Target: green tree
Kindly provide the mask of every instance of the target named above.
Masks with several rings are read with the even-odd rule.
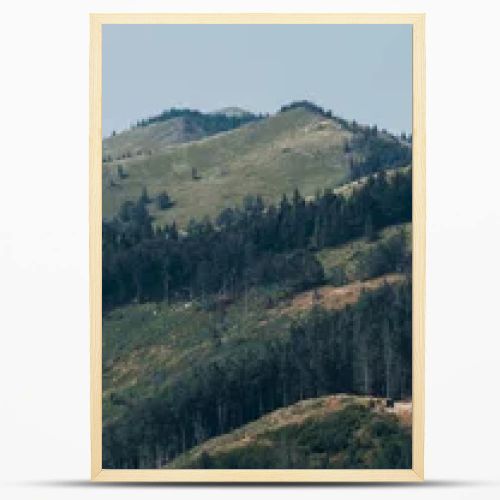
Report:
[[[166,191],[162,191],[162,192],[158,194],[157,199],[158,208],[161,210],[164,210],[169,208],[173,206],[173,203],[170,198]]]

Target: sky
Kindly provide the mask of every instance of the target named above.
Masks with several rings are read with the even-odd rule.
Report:
[[[212,111],[229,106],[237,106],[253,112],[274,113],[283,105],[295,100],[308,99],[344,118],[384,128],[394,133],[411,132],[412,114],[412,29],[410,25],[104,25],[103,30],[103,136],[128,128],[132,123],[172,107],[184,107],[206,111]]]

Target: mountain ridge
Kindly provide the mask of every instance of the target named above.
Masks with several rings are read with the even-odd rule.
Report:
[[[297,188],[306,196],[314,196],[319,186],[332,189],[350,181],[355,168],[376,152],[378,164],[385,161],[378,152],[387,155],[388,162],[383,168],[408,164],[409,160],[398,161],[409,150],[393,137],[369,128],[347,125],[345,121],[317,109],[298,105],[289,107],[271,116],[251,121],[233,129],[208,135],[191,126],[188,142],[176,140],[182,133],[175,131],[183,125],[176,122],[176,130],[164,130],[172,125],[171,121],[155,123],[128,131],[129,136],[135,134],[142,145],[157,141],[149,150],[146,146],[136,154],[122,154],[103,164],[103,212],[106,219],[116,215],[124,202],[138,200],[145,187],[152,199],[163,191],[167,191],[174,204],[169,210],[161,210],[152,203],[150,210],[157,224],[176,222],[184,227],[192,217],[214,216],[222,210],[240,204],[246,195],[261,195],[265,201],[277,202],[284,192],[290,194]],[[108,151],[110,144],[127,138],[126,132],[104,141],[104,152]],[[356,172],[357,178],[364,172]]]

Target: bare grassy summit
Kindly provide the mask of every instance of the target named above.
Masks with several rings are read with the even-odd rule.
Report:
[[[277,201],[285,193],[292,193],[296,187],[306,196],[313,196],[318,188],[335,187],[348,181],[348,155],[344,152],[345,143],[352,139],[352,132],[342,128],[338,122],[306,109],[295,108],[240,127],[233,130],[181,144],[173,144],[180,133],[177,129],[181,125],[159,123],[137,130],[129,131],[104,141],[104,152],[113,150],[118,158],[103,164],[103,211],[105,219],[115,215],[124,201],[137,199],[145,186],[152,197],[166,189],[175,204],[173,208],[163,212],[152,206],[150,210],[158,223],[173,222],[185,226],[191,217],[214,216],[223,209],[241,204],[246,195],[262,195],[265,201]],[[133,149],[141,144],[141,153],[123,157],[123,149]],[[191,135],[195,138],[198,132],[194,130]],[[125,175],[119,176],[119,167]]]

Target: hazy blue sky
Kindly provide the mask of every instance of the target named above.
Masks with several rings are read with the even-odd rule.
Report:
[[[410,25],[108,25],[103,27],[103,135],[109,135],[112,130],[122,130],[137,120],[171,107],[187,107],[209,112],[225,106],[239,106],[255,112],[275,112],[280,106],[293,100],[308,99],[345,118],[368,124],[376,124],[393,132],[410,131],[412,116],[412,34]]]

